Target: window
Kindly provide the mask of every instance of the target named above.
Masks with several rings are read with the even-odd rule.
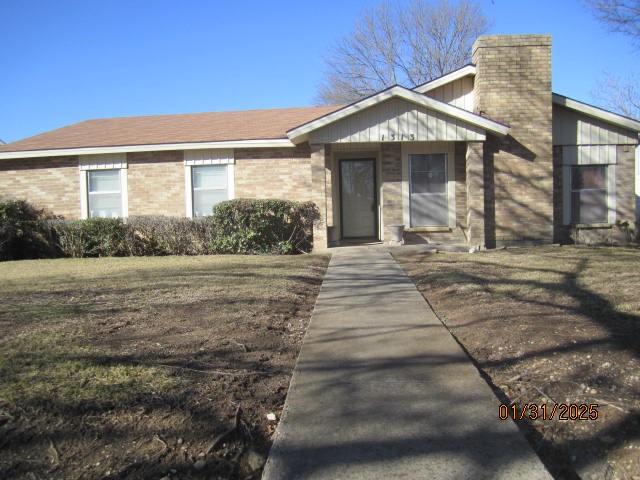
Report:
[[[608,210],[607,173],[605,165],[585,165],[575,166],[571,166],[571,223],[576,224],[583,224],[604,223],[608,223]]]
[[[220,202],[229,199],[227,165],[210,165],[206,166],[197,166],[191,167],[192,181],[193,217],[199,217],[212,214],[213,207]]]
[[[415,154],[409,155],[410,199],[410,221],[411,227],[432,226],[448,226],[448,215],[447,168],[447,154]]]
[[[88,215],[90,218],[97,217],[105,217],[109,218],[122,216],[122,193],[120,173],[119,169],[111,170],[96,170],[87,172]]]

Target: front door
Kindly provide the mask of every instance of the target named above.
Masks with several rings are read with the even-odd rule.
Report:
[[[347,239],[351,238],[372,239],[377,239],[377,203],[376,188],[375,159],[342,159],[340,164],[341,229],[343,238]]]

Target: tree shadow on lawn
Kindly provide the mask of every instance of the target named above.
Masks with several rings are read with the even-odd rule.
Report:
[[[640,438],[640,412],[638,405],[619,405],[618,396],[638,401],[638,391],[626,383],[625,365],[636,364],[640,355],[640,315],[620,310],[612,300],[586,286],[584,281],[591,273],[591,262],[606,261],[606,252],[598,252],[591,258],[592,251],[584,250],[558,258],[558,267],[528,266],[508,261],[509,255],[525,257],[530,249],[504,252],[496,264],[496,253],[488,260],[479,259],[452,261],[431,255],[424,258],[424,270],[412,267],[412,263],[421,261],[414,256],[399,256],[399,260],[409,272],[427,300],[434,301],[435,310],[447,317],[446,324],[482,372],[490,372],[484,376],[505,403],[514,401],[520,405],[537,397],[546,403],[561,403],[577,401],[600,404],[601,419],[579,431],[575,421],[570,426],[573,431],[566,435],[553,436],[555,426],[526,420],[517,422],[523,429],[559,478],[571,478],[575,471],[612,475],[611,466],[607,466],[607,453],[617,449],[621,451]],[[551,377],[544,379],[526,371],[545,361],[552,368]],[[627,270],[639,264],[640,256],[622,253],[615,255],[615,262],[628,263]],[[543,382],[537,392],[529,396],[515,385],[521,381],[527,386],[535,381]],[[481,332],[492,328],[493,335],[488,344],[480,345],[475,337],[480,333],[484,338],[490,334]],[[615,369],[621,368],[618,374],[606,375],[599,370],[608,363]],[[598,385],[598,394],[592,394],[584,385]],[[635,475],[640,471],[640,464],[630,466]],[[498,344],[506,347],[502,353],[496,352]],[[467,285],[475,287],[465,291],[462,287]],[[569,367],[564,362],[577,362]],[[558,322],[549,324],[549,317]],[[525,379],[512,379],[520,375]]]
[[[135,355],[125,355],[100,349],[70,346],[64,342],[54,351],[44,342],[33,351],[17,352],[11,359],[13,364],[31,366],[17,371],[6,368],[3,372],[3,383],[14,385],[16,401],[0,401],[0,411],[9,420],[0,426],[0,478],[28,478],[33,474],[42,478],[159,478],[174,469],[184,478],[208,478],[213,475],[229,478],[244,478],[252,473],[247,461],[249,449],[266,458],[270,442],[271,429],[265,419],[265,412],[279,411],[283,404],[296,350],[287,344],[276,352],[263,347],[254,352],[239,354],[227,348],[200,350],[179,349],[176,353],[143,352]],[[231,426],[236,406],[242,407],[241,427],[207,454],[213,439]],[[200,459],[207,463],[201,470],[193,467]]]
[[[245,261],[232,262],[242,271],[207,269],[153,269],[152,273],[133,270],[99,279],[99,285],[87,279],[64,279],[50,291],[44,283],[3,291],[2,322],[9,327],[0,347],[0,478],[159,478],[176,470],[179,478],[241,478],[260,477],[260,459],[266,457],[274,427],[264,415],[281,410],[300,341],[321,281],[322,263],[263,259],[268,265],[248,265]],[[208,452],[215,437],[232,427],[237,406],[241,407],[239,427]],[[30,294],[43,299],[37,305],[29,304]]]

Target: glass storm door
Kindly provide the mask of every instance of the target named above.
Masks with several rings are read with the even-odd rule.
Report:
[[[375,159],[350,159],[340,161],[341,222],[343,238],[377,238],[377,206],[375,172]]]
[[[447,159],[446,154],[418,154],[409,156],[410,180],[410,219],[411,227],[432,226],[448,226],[447,172]]]

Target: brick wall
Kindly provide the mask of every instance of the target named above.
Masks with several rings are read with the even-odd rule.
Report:
[[[24,199],[40,207],[46,208],[53,213],[69,219],[75,219],[80,217],[80,184],[78,156],[54,157],[8,160],[0,160],[0,198]]]
[[[309,200],[313,201],[317,206],[319,210],[320,216],[319,220],[314,223],[313,234],[313,247],[314,251],[320,251],[325,250],[328,246],[327,218],[328,210],[327,195],[331,195],[330,178],[326,175],[330,170],[331,146],[327,144],[314,144],[310,146],[309,176],[311,185]]]
[[[280,198],[289,200],[306,201],[311,199],[311,155],[309,145],[305,143],[293,148],[237,149],[235,153],[235,193],[237,198]]]
[[[401,151],[401,144],[397,142],[391,143],[381,143],[382,208],[383,224],[384,225],[383,238],[386,243],[392,236],[388,225],[398,225],[403,224],[402,195],[402,174]]]
[[[455,174],[455,187],[456,209],[456,227],[466,231],[467,225],[467,196],[466,173],[466,142],[455,142],[455,166],[454,170]]]
[[[129,215],[158,215],[185,216],[184,169],[184,158],[183,151],[160,151],[158,152],[137,152],[127,154],[128,170],[128,189]]]
[[[552,107],[551,90],[551,37],[546,35],[481,36],[473,46],[473,60],[476,65],[475,92],[475,112],[507,124],[511,127],[510,135],[503,138],[488,136],[485,146],[485,184],[490,190],[485,197],[486,230],[488,246],[522,242],[552,242],[553,225]]]

